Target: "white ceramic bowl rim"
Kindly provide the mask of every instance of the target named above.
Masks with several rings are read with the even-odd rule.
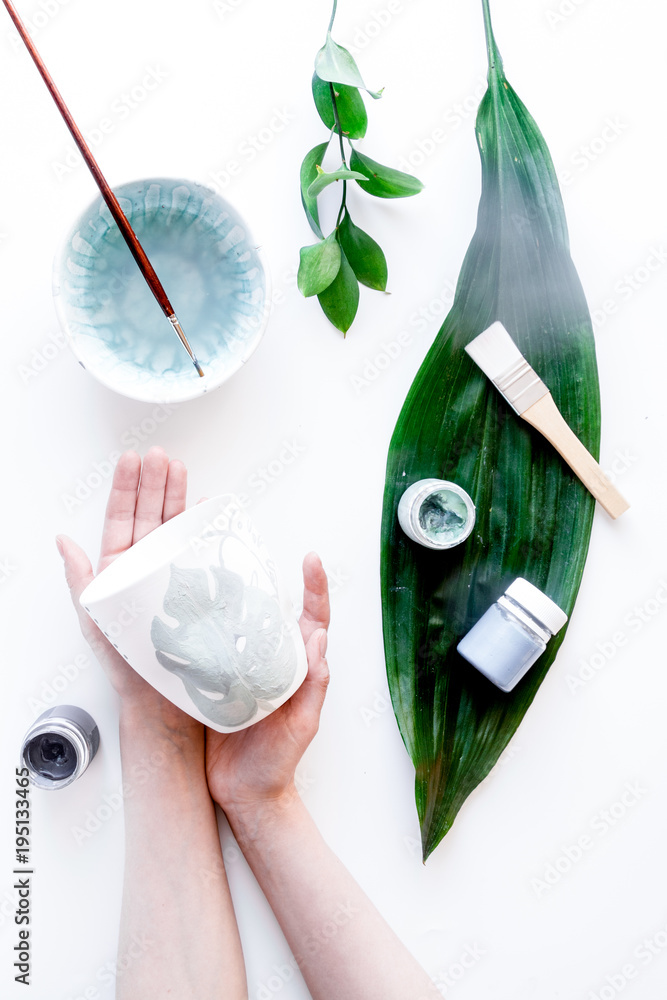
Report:
[[[113,192],[122,198],[124,189],[140,184],[160,183],[179,184],[200,188],[232,210],[245,227],[262,267],[264,276],[264,302],[262,319],[248,345],[247,349],[237,360],[236,366],[229,369],[215,381],[208,381],[205,376],[193,382],[191,391],[164,396],[151,394],[140,389],[132,393],[121,390],[116,382],[103,371],[95,370],[84,355],[72,331],[61,291],[61,276],[73,237],[81,230],[83,221],[88,217],[95,206],[104,203],[100,193],[79,212],[74,224],[70,226],[54,257],[52,272],[52,290],[57,316],[69,347],[81,366],[99,382],[114,392],[139,401],[161,404],[176,404],[198,398],[218,388],[241,368],[259,346],[269,321],[272,289],[270,272],[266,255],[261,244],[253,236],[255,230],[237,208],[221,194],[202,182],[181,177],[156,176],[135,178],[113,186]]]

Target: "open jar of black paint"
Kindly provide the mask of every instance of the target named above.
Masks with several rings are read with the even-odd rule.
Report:
[[[21,750],[22,764],[28,769],[31,782],[39,788],[56,789],[68,786],[84,772],[96,754],[100,742],[99,731],[94,719],[84,710],[75,706],[61,705],[53,707],[42,714],[32,725],[24,738]]]

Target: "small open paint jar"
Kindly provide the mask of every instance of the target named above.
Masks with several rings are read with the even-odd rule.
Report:
[[[545,650],[548,642],[567,622],[568,616],[560,607],[530,582],[522,578],[517,578],[479,620],[457,645],[458,652],[502,691],[511,691]]]
[[[49,709],[38,718],[29,729],[22,744],[21,757],[23,765],[28,769],[30,779],[35,786],[46,789],[58,789],[70,785],[84,772],[96,754],[100,741],[99,730],[93,718],[84,710],[75,706],[61,705]]]
[[[426,547],[437,550],[444,550],[458,545],[470,535],[475,523],[475,507],[471,498],[462,488],[453,482],[436,479],[425,479],[412,484],[401,497],[398,508],[398,518],[404,532],[414,541]]]

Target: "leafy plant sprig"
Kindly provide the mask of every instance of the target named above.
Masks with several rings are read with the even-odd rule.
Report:
[[[365,85],[353,56],[330,37],[338,3],[334,0],[326,41],[317,54],[312,82],[312,92],[316,108],[324,124],[331,130],[329,139],[309,150],[302,163],[300,173],[301,198],[308,221],[319,242],[301,248],[297,284],[305,297],[316,295],[325,314],[335,327],[345,335],[356,315],[359,299],[359,282],[373,289],[385,291],[387,282],[387,263],[382,249],[373,238],[353,223],[347,203],[348,183],[354,181],[371,195],[384,198],[410,197],[422,190],[422,183],[411,175],[380,164],[354,148],[351,141],[365,137],[367,126],[367,113],[361,91],[366,90],[372,98],[379,99],[383,93],[370,91]],[[323,190],[337,181],[342,181],[341,203],[333,231],[325,238],[319,219],[318,198]],[[321,166],[334,134],[338,136],[341,159],[340,167],[327,172]],[[346,142],[349,147],[349,160],[346,154]]]

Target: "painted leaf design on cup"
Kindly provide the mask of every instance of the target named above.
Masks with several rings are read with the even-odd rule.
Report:
[[[152,621],[151,637],[159,663],[181,679],[190,698],[202,714],[216,724],[231,727],[246,724],[257,712],[259,707],[272,708],[270,702],[283,694],[290,686],[296,673],[297,653],[291,633],[285,623],[278,600],[258,587],[244,584],[242,577],[224,566],[210,565],[209,570],[180,568],[172,563],[169,584],[163,603],[165,615],[178,624],[172,625],[157,616]]]

